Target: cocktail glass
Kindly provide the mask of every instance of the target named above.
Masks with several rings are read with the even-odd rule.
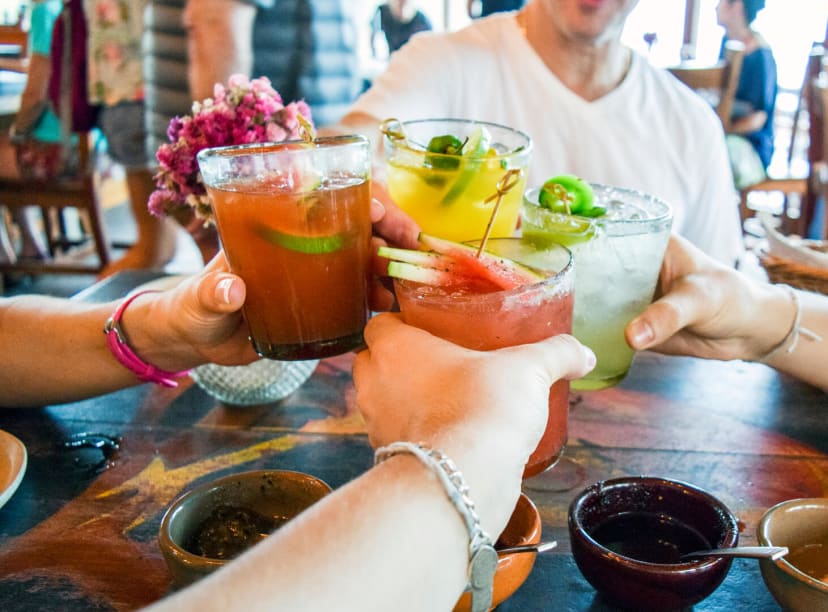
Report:
[[[347,352],[363,345],[363,330],[369,314],[368,300],[371,224],[369,215],[371,155],[368,140],[360,136],[317,138],[311,144],[299,141],[214,148],[201,151],[197,157],[201,173],[212,203],[221,242],[232,271],[244,279],[247,289],[244,311],[254,349],[264,357],[281,360],[313,360]]]
[[[572,219],[538,206],[539,187],[526,192],[522,218],[522,235],[542,249],[544,245],[565,244],[572,252],[577,270],[573,327],[573,335],[596,353],[597,365],[586,377],[571,382],[572,389],[600,389],[614,385],[624,378],[633,361],[634,353],[625,340],[624,329],[628,322],[643,311],[652,300],[659,271],[671,229],[672,213],[668,205],[656,197],[628,189],[592,184],[596,202],[607,207],[607,215],[593,219],[577,217],[573,228]]]
[[[532,151],[532,141],[525,133],[497,124],[458,119],[423,119],[403,122],[385,122],[383,129],[387,187],[394,202],[417,222],[423,231],[435,236],[460,242],[482,238],[491,218],[498,181],[511,169],[522,169],[518,182],[502,200],[490,234],[493,238],[514,236],[520,212],[522,195],[525,188],[526,170]],[[429,152],[425,149],[434,136],[452,135],[467,143],[463,150],[468,154],[459,156]],[[474,154],[472,141],[482,127],[492,137],[481,157]]]
[[[537,341],[559,334],[571,332],[573,301],[574,271],[570,252],[564,247],[555,245],[541,250],[519,238],[500,238],[487,241],[486,250],[529,266],[548,276],[543,281],[509,290],[486,293],[469,293],[395,279],[395,291],[404,321],[460,345],[477,350],[489,350]],[[569,381],[559,379],[550,389],[548,405],[549,415],[546,431],[526,465],[524,477],[530,478],[550,468],[562,453],[566,442],[569,401]]]

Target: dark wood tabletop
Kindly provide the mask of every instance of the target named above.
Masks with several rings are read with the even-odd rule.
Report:
[[[293,469],[312,473],[337,488],[369,468],[373,457],[355,406],[350,370],[351,354],[321,361],[312,378],[287,399],[271,405],[233,408],[219,403],[188,379],[176,390],[143,385],[86,401],[37,409],[0,409],[0,428],[18,437],[27,447],[30,462],[20,488],[0,510],[0,610],[131,610],[154,601],[171,591],[171,578],[155,540],[161,517],[175,496],[199,483],[228,473],[252,469]],[[640,353],[627,379],[611,390],[573,393],[566,467],[578,476],[572,489],[555,492],[526,491],[541,510],[544,539],[557,539],[559,547],[539,557],[526,583],[498,610],[612,610],[581,576],[571,556],[566,527],[567,506],[576,492],[596,480],[625,475],[654,475],[683,480],[708,490],[727,504],[741,520],[741,544],[754,544],[756,526],[764,510],[785,499],[828,496],[828,395],[759,364],[676,358]],[[694,608],[703,611],[779,610],[762,581],[756,560],[736,560],[719,590]],[[81,295],[79,299],[100,300],[116,298],[149,276],[117,275]],[[85,436],[88,441],[118,440],[118,449],[77,447],[72,444]]]

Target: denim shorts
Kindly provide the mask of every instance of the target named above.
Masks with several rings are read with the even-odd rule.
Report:
[[[118,163],[129,169],[145,169],[154,166],[154,160],[149,160],[146,151],[146,139],[147,135],[144,120],[144,104],[141,100],[134,102],[124,102],[111,106],[103,106],[99,118],[99,126],[106,138],[109,155]]]

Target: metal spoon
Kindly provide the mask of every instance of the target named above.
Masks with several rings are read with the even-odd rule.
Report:
[[[789,552],[787,547],[771,546],[744,546],[742,547],[734,547],[696,551],[682,555],[680,559],[689,559],[715,556],[716,557],[730,557],[751,558],[776,560],[784,556]]]
[[[527,552],[534,552],[541,553],[557,547],[557,541],[550,541],[542,543],[530,545],[525,545],[499,549],[495,549],[498,555]]]

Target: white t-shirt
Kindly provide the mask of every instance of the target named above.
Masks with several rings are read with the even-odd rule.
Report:
[[[670,204],[674,214],[673,229],[716,259],[732,266],[743,249],[738,204],[721,123],[707,103],[664,70],[653,68],[643,57],[634,54],[627,76],[615,90],[593,102],[585,101],[563,85],[547,67],[522,35],[513,14],[496,14],[448,34],[420,33],[392,56],[388,68],[351,109],[379,119],[464,118],[495,122],[523,131],[533,138],[534,151],[527,184],[534,187],[555,174],[572,173],[594,182],[632,188],[658,196]]]

